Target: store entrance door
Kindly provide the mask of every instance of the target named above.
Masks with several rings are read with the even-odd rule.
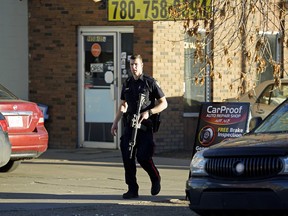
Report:
[[[79,142],[81,147],[104,148],[118,148],[120,132],[115,138],[111,135],[110,131],[117,109],[119,102],[120,88],[125,74],[128,75],[128,70],[127,66],[129,66],[128,59],[132,52],[133,40],[126,40],[127,35],[133,38],[133,33],[127,33],[116,31],[104,31],[82,28],[79,32],[79,41],[81,45],[79,49],[79,98],[81,98],[79,104]]]

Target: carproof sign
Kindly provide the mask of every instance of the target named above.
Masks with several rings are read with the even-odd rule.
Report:
[[[202,104],[200,113],[199,118],[197,130],[197,135],[195,143],[195,152],[203,149],[220,142],[221,141],[228,138],[234,138],[242,136],[246,132],[248,116],[249,116],[249,103],[231,102],[224,103],[216,102],[208,102]]]

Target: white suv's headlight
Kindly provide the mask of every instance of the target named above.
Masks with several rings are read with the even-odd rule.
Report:
[[[191,174],[193,176],[207,176],[207,173],[205,171],[205,165],[206,161],[204,157],[203,156],[203,152],[206,150],[202,151],[204,150],[196,152],[192,159],[190,166]]]

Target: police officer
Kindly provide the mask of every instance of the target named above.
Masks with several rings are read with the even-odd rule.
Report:
[[[121,98],[121,102],[111,129],[112,136],[115,136],[118,128],[118,123],[123,115],[124,117],[124,127],[123,134],[121,137],[120,145],[125,172],[125,181],[128,186],[128,191],[122,195],[124,199],[137,198],[139,188],[136,177],[136,167],[135,156],[138,162],[141,166],[148,174],[152,183],[151,190],[151,195],[157,195],[160,191],[161,187],[160,182],[161,179],[158,170],[154,164],[152,157],[154,153],[153,128],[153,123],[151,119],[152,115],[160,112],[167,108],[168,105],[164,94],[160,87],[154,78],[143,74],[143,63],[141,55],[133,55],[130,59],[130,68],[133,76],[128,78],[122,87]],[[136,144],[133,150],[132,158],[130,158],[129,143],[131,139],[133,129],[131,125],[131,121],[134,114],[136,114],[139,97],[141,93],[145,93],[145,100],[143,105],[141,108],[139,123],[141,123],[141,128],[137,130]]]

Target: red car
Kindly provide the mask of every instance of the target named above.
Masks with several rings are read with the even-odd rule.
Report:
[[[44,118],[42,112],[36,103],[31,102],[22,100],[17,97],[4,87],[0,84],[0,111],[5,117],[8,123],[8,134],[10,142],[12,146],[12,150],[10,159],[8,163],[4,166],[0,168],[0,172],[9,172],[14,170],[21,164],[21,160],[37,158],[38,157],[47,150],[48,144],[48,133],[44,125]]]

